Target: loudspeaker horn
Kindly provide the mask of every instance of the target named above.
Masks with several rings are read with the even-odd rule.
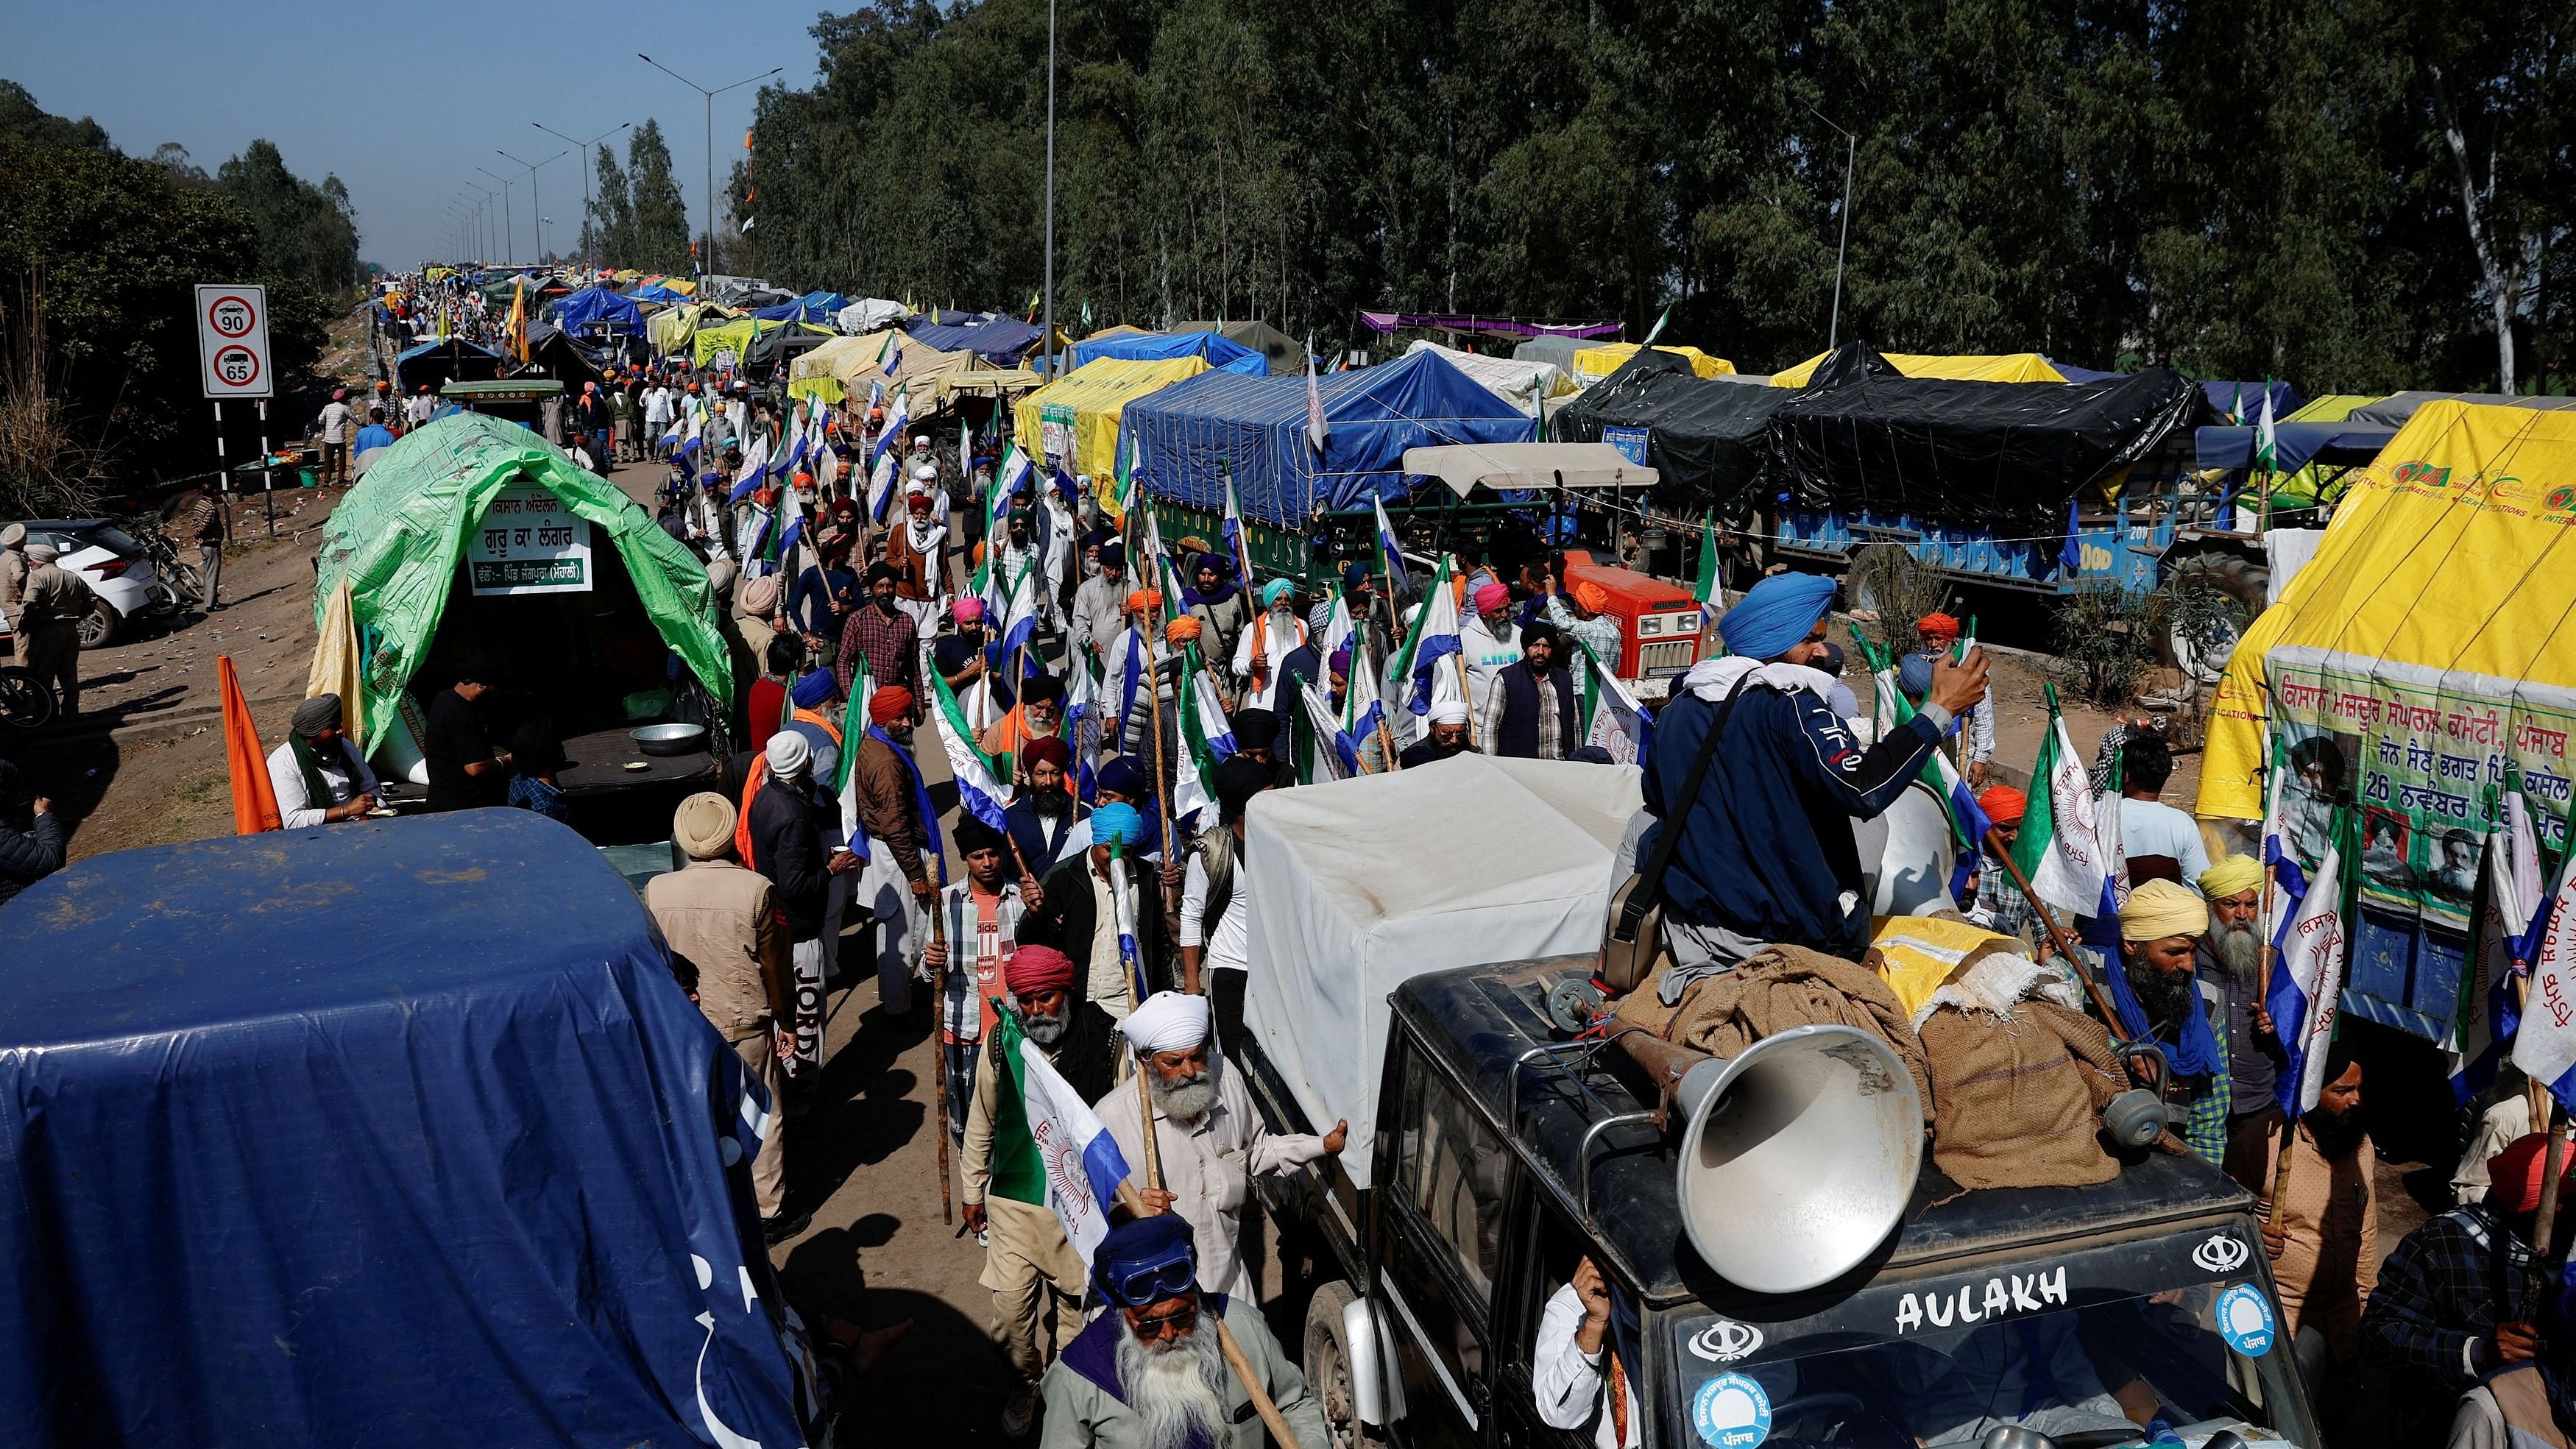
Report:
[[[1686,1232],[1701,1257],[1733,1284],[1762,1293],[1794,1293],[1832,1281],[1865,1260],[1899,1223],[1916,1185],[1924,1145],[1923,1104],[1912,1076],[1893,1048],[1875,1035],[1844,1025],[1810,1025],[1768,1036],[1730,1059],[1704,1058],[1681,1076],[1673,1101],[1686,1122],[1677,1155],[1677,1190]]]

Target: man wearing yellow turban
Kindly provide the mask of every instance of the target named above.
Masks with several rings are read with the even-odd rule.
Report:
[[[2204,989],[2215,988],[2223,999],[2231,1100],[2224,1167],[2229,1175],[2250,1191],[2266,1193],[2270,1144],[2277,1135],[2283,1114],[2275,1095],[2284,1054],[2263,1001],[2266,992],[2258,917],[2264,870],[2253,856],[2231,855],[2222,857],[2197,878],[2208,905],[2208,928],[2197,953],[2197,974]]]
[[[2121,908],[2121,970],[2109,974],[2113,997],[2128,1035],[2152,1038],[2172,1079],[2165,1100],[2185,1108],[2182,1136],[2192,1150],[2214,1166],[2224,1165],[2231,1095],[2227,1053],[2222,1034],[2224,999],[2215,986],[2204,986],[2197,978],[2197,956],[2209,924],[2208,908],[2198,890],[2160,878],[2136,887]]]

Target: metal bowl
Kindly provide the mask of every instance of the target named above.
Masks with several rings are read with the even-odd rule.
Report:
[[[640,727],[630,731],[630,737],[645,754],[655,756],[678,756],[702,751],[706,747],[707,731],[703,725],[691,723],[667,723]]]

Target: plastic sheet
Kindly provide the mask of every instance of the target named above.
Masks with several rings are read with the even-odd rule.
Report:
[[[742,1153],[768,1104],[672,976],[665,947],[631,888],[575,833],[523,810],[491,810],[237,837],[96,858],[36,884],[0,913],[14,945],[10,1010],[0,1032],[8,1146],[0,1155],[0,1390],[15,1443],[156,1446],[374,1444],[797,1445],[807,1442],[779,1296],[759,1234]]]
[[[1985,524],[2023,534],[2065,525],[2065,504],[2076,492],[2146,455],[2192,418],[2202,402],[2196,385],[2160,366],[2114,383],[1996,383],[1876,377],[1849,385],[1805,389],[1772,417],[1770,437],[1779,482],[1804,507],[1857,513],[1871,509]]]
[[[1399,500],[1410,491],[1402,460],[1406,448],[1439,444],[1532,441],[1533,422],[1512,405],[1432,352],[1419,352],[1390,363],[1321,376],[1316,386],[1329,425],[1321,458],[1307,440],[1307,387],[1303,377],[1250,377],[1219,371],[1201,373],[1126,404],[1121,436],[1136,438],[1141,457],[1135,477],[1153,497],[1212,511],[1224,507],[1224,468],[1231,466],[1245,516],[1274,527],[1302,528],[1315,510],[1365,506],[1373,496]]]
[[[1611,430],[1644,430],[1647,434],[1645,462],[1662,476],[1656,495],[1665,506],[1739,515],[1761,496],[1769,456],[1767,434],[1771,417],[1799,395],[1789,390],[1698,377],[1687,360],[1659,350],[1634,354],[1619,370],[1565,405],[1554,417],[1553,434],[1561,441],[1604,441]]]
[[[1181,333],[1131,333],[1115,336],[1093,336],[1075,344],[1065,353],[1062,365],[1069,374],[1096,360],[1165,361],[1189,357],[1203,358],[1210,369],[1260,376],[1268,375],[1267,359],[1260,353],[1210,331]]]

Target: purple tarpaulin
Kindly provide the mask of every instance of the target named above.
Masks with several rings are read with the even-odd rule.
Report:
[[[1616,338],[1624,325],[1616,321],[1588,323],[1530,323],[1507,317],[1421,314],[1361,311],[1361,320],[1375,332],[1388,333],[1404,328],[1459,331],[1526,337],[1556,336],[1587,339]]]

